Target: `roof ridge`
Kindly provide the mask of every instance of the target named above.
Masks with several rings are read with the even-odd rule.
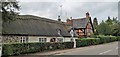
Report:
[[[65,24],[65,22],[61,22],[61,21],[54,20],[47,18],[37,16],[31,15],[19,15],[18,14],[17,19],[28,20],[39,20],[52,23]]]

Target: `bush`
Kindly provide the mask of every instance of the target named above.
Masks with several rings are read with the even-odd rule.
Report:
[[[114,36],[98,36],[99,39],[100,37],[100,44],[105,43],[116,41],[118,39]]]
[[[90,45],[94,45],[99,44],[100,40],[99,38],[84,38],[80,39],[77,39],[76,42],[76,44],[77,42],[76,47],[86,46]]]
[[[115,41],[119,40],[118,41],[120,40],[120,35],[119,37],[111,36],[97,35],[99,36],[94,36],[97,38],[81,38],[76,40],[76,44],[77,42],[76,46],[78,47],[85,46],[94,45],[106,43]]]
[[[120,36],[117,36],[117,40],[120,41]]]
[[[64,49],[73,48],[74,43],[72,42],[65,42],[61,43],[24,43],[10,44],[3,44],[2,48],[3,46],[2,56],[15,55],[24,54],[36,52],[48,51],[53,50],[60,49]]]

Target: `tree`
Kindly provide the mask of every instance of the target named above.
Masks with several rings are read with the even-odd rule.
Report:
[[[16,19],[16,15],[19,13],[15,12],[16,11],[18,10],[19,12],[20,7],[20,5],[19,7],[17,0],[16,2],[12,2],[9,0],[4,0],[6,1],[2,2],[2,8],[1,6],[2,9],[0,11],[2,14],[2,19],[4,22],[11,21],[15,20]]]
[[[96,28],[99,34],[106,35],[110,35],[111,33],[111,28],[108,24],[103,21],[96,27],[98,28]]]
[[[115,36],[120,36],[120,22],[115,24],[114,25],[114,26],[112,30],[112,35]]]
[[[94,18],[93,21],[94,30],[94,34],[97,35],[98,33],[98,31],[96,29],[98,25],[98,23],[97,18]]]
[[[114,16],[112,22],[113,20],[113,24],[118,23],[117,16],[115,19]]]
[[[97,18],[95,18],[94,17],[93,22],[94,27],[95,29],[98,24]]]
[[[96,28],[99,34],[107,35],[120,36],[120,23],[117,19],[117,16],[115,19],[114,16],[112,20],[109,16],[108,18],[105,22],[103,21],[96,27],[98,28]]]
[[[108,25],[112,25],[113,23],[112,24],[113,20],[112,21],[109,15],[108,18],[106,21],[106,22]]]

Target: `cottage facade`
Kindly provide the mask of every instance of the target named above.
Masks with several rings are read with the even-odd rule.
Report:
[[[50,19],[40,17],[29,15],[19,15],[15,21],[9,22],[3,22],[2,27],[3,25],[2,35],[2,39],[3,43],[20,43],[35,42],[64,42],[71,41],[71,36],[69,32],[68,33],[68,28],[66,24],[64,22],[52,20]]]
[[[73,28],[79,37],[84,36],[90,36],[94,31],[93,25],[91,19],[91,18],[88,12],[86,13],[86,17],[84,18],[72,19],[74,18],[68,19],[67,20],[67,24]]]

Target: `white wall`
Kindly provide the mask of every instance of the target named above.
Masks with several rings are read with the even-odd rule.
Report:
[[[70,42],[71,40],[71,38],[67,37],[65,38],[65,42]]]
[[[45,42],[50,42],[50,39],[53,38],[57,38],[55,37],[50,37],[40,36],[29,36],[28,39],[29,37],[28,42],[39,42],[39,38],[46,38],[48,40]]]
[[[56,38],[56,43],[57,41],[58,43],[57,38],[59,38],[63,39],[63,42],[67,42],[71,41],[71,38],[69,37],[52,37],[40,36],[6,36],[2,37],[5,39],[8,38],[10,39],[6,40],[4,40],[5,44],[7,42],[5,41],[9,42],[7,41],[11,39],[13,39],[13,40],[10,41],[13,41],[12,44],[14,41],[15,38],[16,41],[20,43],[20,41],[21,37],[25,37],[28,38],[28,42],[30,43],[31,42],[39,42],[39,38],[46,38],[46,42],[50,42],[51,38]]]
[[[39,37],[37,36],[28,36],[28,42],[39,42]]]
[[[70,42],[71,40],[71,38],[70,37],[47,37],[41,36],[43,37],[39,36],[29,36],[28,39],[29,37],[28,42],[39,42],[39,38],[46,38],[48,40],[45,42],[50,42],[50,39],[52,38],[56,38],[56,43],[57,41],[58,43],[57,38],[62,38],[63,40],[63,42]]]
[[[66,37],[65,40],[65,42],[70,42],[71,41],[71,37]],[[76,37],[74,37],[74,39],[79,39]]]

